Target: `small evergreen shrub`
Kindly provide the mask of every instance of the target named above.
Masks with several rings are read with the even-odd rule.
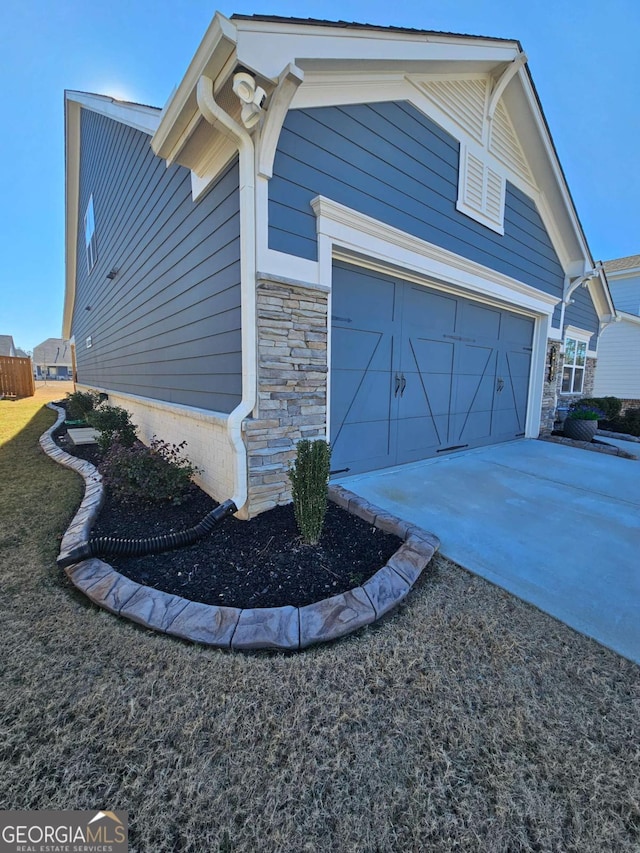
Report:
[[[106,453],[115,441],[125,447],[132,447],[136,440],[137,427],[131,421],[129,412],[123,408],[109,405],[103,403],[89,412],[87,416],[88,423],[99,432],[97,442],[102,451]]]
[[[66,404],[67,417],[71,420],[86,420],[87,416],[100,402],[100,396],[98,392],[90,391],[85,392],[81,391],[76,391],[67,395]]]
[[[187,442],[176,445],[159,440],[154,435],[148,447],[138,442],[129,448],[118,441],[113,442],[100,465],[100,470],[105,482],[114,496],[125,502],[132,499],[138,499],[148,503],[171,503],[175,505],[182,503],[188,493],[192,478],[199,470],[182,454]]]
[[[296,521],[301,537],[306,544],[316,545],[319,540],[323,528],[327,505],[327,493],[330,468],[331,449],[326,441],[305,439],[298,442],[296,459],[289,470],[289,476],[292,486],[292,496]]]
[[[599,398],[584,398],[579,401],[579,405],[584,405],[596,408],[602,411],[605,419],[611,421],[616,420],[620,414],[622,403],[620,399],[613,396],[607,396]]]

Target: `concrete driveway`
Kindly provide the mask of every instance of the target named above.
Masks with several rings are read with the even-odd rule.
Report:
[[[443,555],[505,589],[640,664],[640,462],[534,440],[521,440],[376,472],[341,478],[338,482],[376,505],[432,531],[441,538]]]

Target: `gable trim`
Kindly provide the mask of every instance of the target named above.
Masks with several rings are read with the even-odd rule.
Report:
[[[66,91],[65,96],[65,103],[75,103],[102,115],[150,135],[154,134],[160,122],[161,111],[157,108],[120,101],[111,97],[75,91]]]

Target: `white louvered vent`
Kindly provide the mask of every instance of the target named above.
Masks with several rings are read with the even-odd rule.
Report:
[[[433,103],[475,139],[482,142],[483,123],[484,119],[487,79],[479,79],[437,80],[423,81],[420,86],[422,90]]]
[[[458,210],[500,234],[504,234],[504,208],[506,184],[506,178],[495,170],[480,157],[470,151],[466,145],[460,145],[460,165],[458,198],[456,206]]]
[[[519,176],[530,184],[535,186],[534,180],[510,118],[503,102],[499,101],[495,111],[490,130],[489,149],[491,153]]]

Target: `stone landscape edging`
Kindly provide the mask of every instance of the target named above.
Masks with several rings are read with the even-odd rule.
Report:
[[[117,572],[103,560],[93,558],[68,566],[65,571],[72,583],[97,605],[151,629],[195,642],[221,648],[244,649],[298,650],[314,644],[339,638],[380,619],[404,599],[441,544],[436,536],[378,508],[341,486],[329,485],[329,498],[336,504],[386,533],[394,534],[404,541],[387,563],[361,586],[312,604],[300,607],[286,605],[281,607],[244,609],[195,602],[138,583]],[[104,489],[101,476],[92,464],[66,453],[53,440],[53,434],[65,418],[64,410],[52,404],[47,405],[58,414],[57,422],[40,437],[40,447],[55,461],[78,472],[85,480],[85,494],[78,510],[62,539],[60,557],[64,556],[87,540],[104,498]]]
[[[615,456],[630,460],[638,460],[639,457],[613,445],[601,444],[585,441],[577,440],[559,435],[540,435],[538,440],[574,447],[601,454]],[[596,435],[603,435],[609,437],[619,437],[618,434],[610,434],[598,431]]]

